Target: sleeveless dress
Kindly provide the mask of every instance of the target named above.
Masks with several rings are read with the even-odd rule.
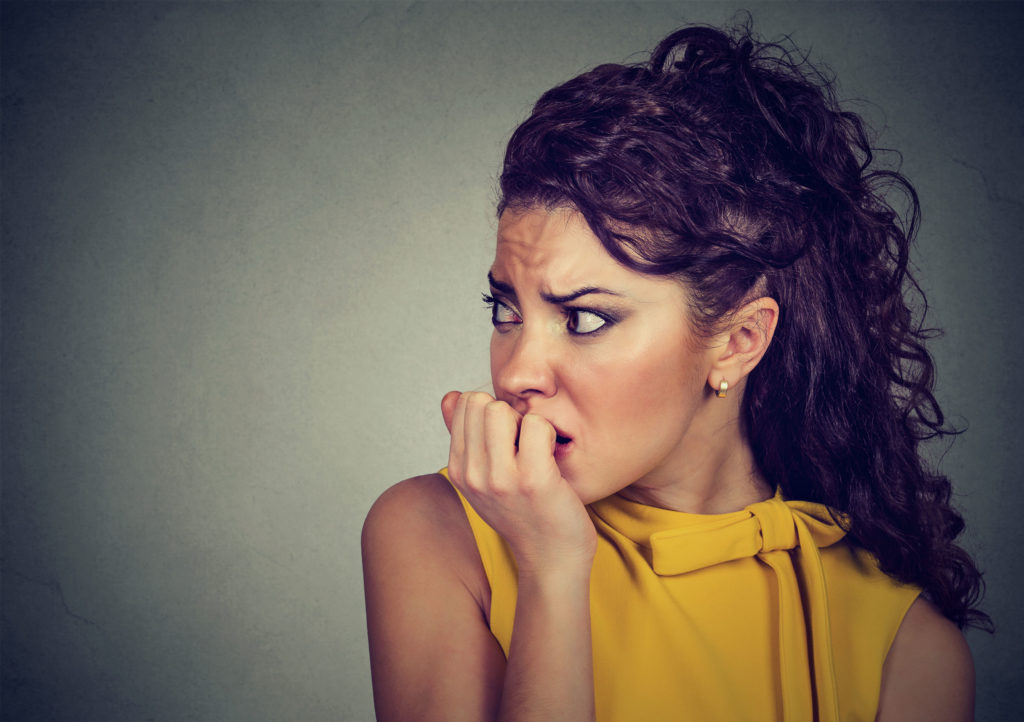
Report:
[[[614,495],[587,507],[599,537],[592,573],[590,597],[596,708],[598,722],[649,720],[766,720],[844,722],[875,720],[883,663],[901,621],[921,590],[897,583],[879,570],[873,556],[851,544],[823,505],[782,499],[781,495],[728,514],[700,515],[649,507]],[[490,629],[508,656],[515,610],[517,579],[514,558],[504,540],[483,521],[460,494],[491,589]]]

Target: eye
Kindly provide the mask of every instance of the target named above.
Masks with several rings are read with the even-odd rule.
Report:
[[[578,309],[567,309],[567,326],[570,332],[577,335],[585,335],[595,333],[605,327],[610,321],[595,312]]]
[[[484,294],[483,299],[485,303],[491,310],[492,322],[495,326],[516,323],[520,323],[521,319],[510,306],[492,296]]]

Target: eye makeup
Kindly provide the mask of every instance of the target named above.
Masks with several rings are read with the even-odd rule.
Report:
[[[621,315],[617,313],[587,307],[571,306],[560,304],[553,304],[559,306],[566,321],[566,328],[569,334],[577,337],[596,336],[606,331],[620,321]],[[485,293],[481,296],[486,307],[490,309],[492,318],[492,323],[498,330],[511,324],[522,323],[522,317],[509,303],[499,297]]]
[[[486,306],[491,310],[492,324],[496,327],[514,323],[520,323],[522,319],[520,317],[513,308],[502,300],[486,293],[481,295]]]

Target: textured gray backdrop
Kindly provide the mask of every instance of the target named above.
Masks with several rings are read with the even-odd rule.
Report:
[[[372,714],[358,547],[360,524],[373,498],[397,479],[435,469],[446,460],[446,436],[436,407],[444,390],[486,385],[488,322],[478,298],[491,249],[493,188],[503,143],[541,91],[599,62],[625,60],[685,21],[725,22],[737,9],[731,4],[148,3],[4,4],[2,8],[3,56],[3,420],[3,718],[13,720],[369,720]],[[1012,4],[750,4],[758,30],[770,37],[785,33],[838,73],[842,89],[881,131],[880,144],[901,149],[925,208],[916,261],[932,302],[931,322],[948,330],[936,345],[940,400],[967,432],[942,456],[970,525],[967,543],[988,573],[988,607],[1000,628],[998,635],[970,634],[979,673],[979,719],[1010,720],[1024,708],[1021,590],[1020,379],[1022,286],[1022,5]]]

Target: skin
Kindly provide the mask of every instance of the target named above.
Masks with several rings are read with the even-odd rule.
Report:
[[[577,213],[541,212],[505,213],[499,226],[496,256],[489,275],[508,291],[492,289],[498,318],[491,344],[491,375],[499,404],[490,411],[496,418],[506,405],[518,415],[539,416],[574,440],[567,451],[556,456],[558,471],[584,504],[623,490],[633,499],[668,508],[707,513],[737,509],[771,495],[771,488],[758,477],[752,455],[738,427],[740,392],[719,400],[711,392],[724,379],[734,388],[763,354],[777,318],[777,304],[767,298],[743,309],[746,333],[702,339],[689,327],[689,295],[677,280],[638,274],[613,260]],[[596,287],[610,292],[590,293],[566,303],[552,303],[543,294],[569,295],[573,291]],[[459,463],[464,446],[454,439],[455,461]],[[505,426],[510,427],[513,415],[504,410]],[[458,424],[461,414],[458,407],[453,416]]]
[[[368,620],[376,708],[379,720],[440,719],[590,720],[594,718],[588,583],[597,537],[584,505],[615,493],[649,505],[697,513],[725,513],[769,497],[772,489],[759,475],[738,420],[745,380],[770,344],[780,309],[771,298],[754,299],[732,313],[717,336],[701,339],[690,326],[687,290],[675,280],[641,275],[613,260],[577,213],[536,209],[502,214],[491,272],[495,328],[490,349],[494,394],[449,392],[442,401],[442,414],[451,434],[448,476],[486,522],[504,537],[516,558],[520,587],[508,660],[486,626],[491,593],[462,506],[447,482],[435,475],[408,480],[386,492],[370,511],[363,534]],[[971,659],[959,631],[921,600],[908,613],[885,664],[879,719],[969,719],[974,682],[965,683]],[[713,393],[724,379],[731,389],[724,400]]]

